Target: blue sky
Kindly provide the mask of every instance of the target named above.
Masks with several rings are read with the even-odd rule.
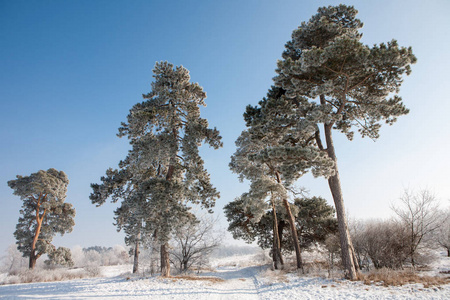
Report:
[[[97,182],[108,167],[116,167],[128,150],[128,140],[116,137],[117,130],[133,105],[142,100],[141,94],[149,92],[154,62],[164,60],[190,69],[192,81],[199,83],[207,93],[207,107],[201,111],[212,127],[217,127],[223,136],[224,148],[214,151],[203,147],[202,152],[213,182],[222,195],[216,206],[217,214],[222,214],[222,207],[247,189],[228,168],[229,159],[235,149],[234,142],[244,127],[242,115],[247,104],[255,104],[265,95],[272,82],[277,61],[293,30],[316,13],[318,6],[343,3],[353,5],[360,11],[358,16],[364,23],[363,42],[370,45],[397,39],[402,46],[411,46],[418,59],[411,76],[406,77],[400,93],[411,113],[401,118],[393,127],[383,127],[379,141],[357,138],[351,142],[336,133],[336,145],[346,207],[350,218],[383,218],[391,215],[389,205],[401,195],[404,188],[427,188],[434,191],[444,206],[448,206],[450,197],[448,146],[450,142],[449,94],[447,90],[449,75],[450,21],[447,14],[450,8],[450,2],[445,0],[417,1],[296,1],[290,0],[272,1],[21,1],[0,1],[0,119],[3,125],[0,129],[0,199],[2,206],[0,213],[0,251],[15,242],[13,235],[22,202],[5,183],[18,175],[28,175],[41,169],[55,168],[67,172],[70,181],[67,200],[77,209],[76,224],[73,232],[55,240],[57,246],[92,245],[110,246],[123,242],[123,235],[118,233],[112,224],[114,204],[107,204],[99,208],[89,203],[90,183]],[[332,202],[325,178],[312,179],[308,174],[297,183],[310,190],[311,195],[320,195]],[[226,227],[226,219],[222,217],[222,226]]]

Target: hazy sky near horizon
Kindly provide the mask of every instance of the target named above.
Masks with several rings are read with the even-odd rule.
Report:
[[[116,205],[108,204],[98,208],[89,202],[90,183],[96,183],[109,167],[116,168],[119,161],[125,157],[129,148],[127,139],[115,137],[121,122],[125,121],[130,108],[142,99],[141,94],[149,92],[154,62],[165,61],[186,67],[190,72],[192,81],[200,84],[208,94],[202,114],[222,134],[224,147],[215,151],[202,146],[202,153],[213,183],[222,194],[215,208],[217,214],[222,216],[221,227],[227,227],[222,207],[247,189],[228,168],[230,157],[235,150],[234,141],[245,128],[242,114],[248,104],[256,105],[271,85],[276,64],[293,30],[316,13],[319,6],[343,3],[353,5],[359,10],[358,16],[365,24],[362,30],[364,43],[370,45],[397,39],[401,46],[411,46],[419,61],[412,68],[412,74],[405,78],[400,94],[411,113],[399,118],[398,123],[383,128],[377,142],[357,137],[351,142],[339,133],[334,133],[345,203],[350,218],[385,218],[391,215],[390,204],[400,197],[405,188],[432,190],[444,206],[449,206],[450,192],[449,176],[450,106],[448,87],[450,63],[448,52],[450,45],[450,0],[413,1],[332,1],[298,0],[268,1],[260,0],[238,1],[36,1],[0,0],[0,119],[4,125],[0,127],[0,204],[0,252],[15,241],[13,234],[22,202],[5,183],[18,175],[28,175],[41,169],[55,168],[66,172],[70,180],[67,199],[77,210],[74,231],[54,240],[57,246],[110,246],[123,243],[123,234],[117,233],[113,224],[113,211]],[[307,175],[299,180],[298,185],[307,188],[311,195],[323,195],[332,205],[332,199],[325,179]]]

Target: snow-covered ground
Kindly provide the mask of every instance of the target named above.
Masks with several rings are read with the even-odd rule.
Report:
[[[214,264],[215,271],[201,274],[207,276],[208,280],[192,280],[171,278],[165,279],[158,277],[143,278],[131,276],[123,273],[129,270],[130,266],[107,267],[103,268],[103,277],[59,282],[6,285],[0,286],[0,299],[152,299],[206,299],[210,300],[219,299],[321,299],[450,299],[450,285],[438,287],[424,288],[422,284],[412,284],[399,287],[384,287],[377,285],[365,285],[360,282],[352,282],[344,280],[334,280],[311,276],[299,276],[294,273],[283,273],[270,271],[267,266],[251,265],[260,263],[262,258],[256,255],[230,257],[218,260]],[[450,262],[449,258],[443,258],[436,270],[450,270]]]

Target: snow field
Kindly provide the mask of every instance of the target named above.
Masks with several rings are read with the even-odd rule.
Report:
[[[6,285],[0,286],[0,299],[124,299],[128,300],[137,299],[203,299],[207,300],[224,299],[260,299],[264,300],[295,299],[450,299],[450,285],[436,287],[424,288],[422,284],[411,284],[398,287],[384,287],[380,285],[365,285],[360,282],[355,282],[304,275],[300,276],[296,273],[288,273],[284,271],[271,271],[268,265],[254,265],[264,260],[263,255],[246,255],[229,257],[216,260],[213,264],[216,271],[200,274],[210,280],[193,280],[176,278],[146,277],[133,276],[129,272],[131,265],[122,266],[102,267],[102,278],[94,278],[57,282]],[[441,263],[435,266],[437,271],[450,268],[449,258],[443,258]]]

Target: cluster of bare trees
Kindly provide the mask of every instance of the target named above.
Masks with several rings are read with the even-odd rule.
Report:
[[[354,221],[352,227],[353,242],[356,256],[360,266],[367,269],[372,266],[377,269],[385,267],[394,269],[398,269],[408,265],[414,268],[418,265],[428,262],[430,258],[429,251],[443,246],[449,254],[450,238],[449,232],[450,218],[450,210],[442,211],[434,194],[428,190],[422,190],[416,193],[406,189],[398,204],[391,205],[395,216],[387,220]]]
[[[216,228],[218,220],[210,215],[205,214],[194,219],[190,218],[183,221],[173,230],[172,237],[168,243],[169,261],[171,266],[179,273],[187,273],[193,271],[199,271],[208,266],[211,253],[221,245],[223,234]],[[142,267],[142,271],[154,275],[160,267],[160,248],[157,242],[150,237],[146,239],[142,239],[142,248],[138,249],[139,255],[139,263]],[[134,255],[135,249],[132,247],[129,252],[131,257]]]

